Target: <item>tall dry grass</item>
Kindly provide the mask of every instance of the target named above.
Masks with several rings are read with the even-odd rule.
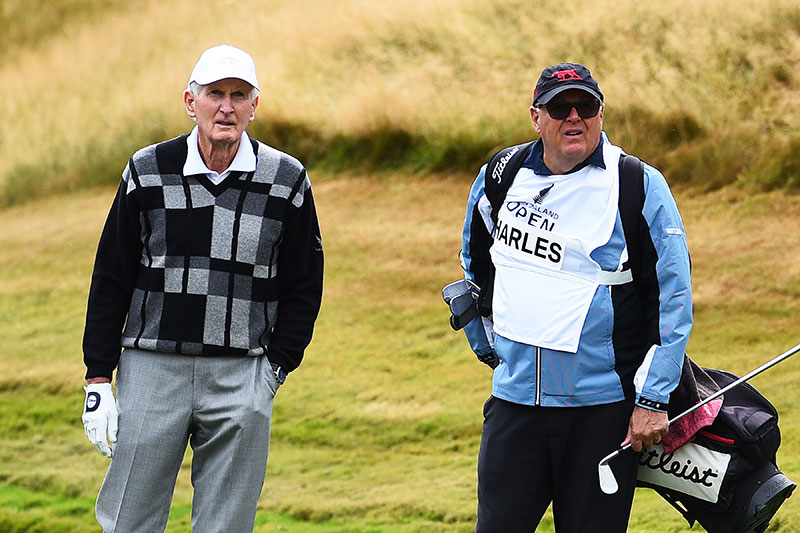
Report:
[[[191,126],[180,101],[191,66],[204,48],[222,41],[237,45],[255,55],[263,91],[253,133],[299,156],[310,165],[343,170],[356,168],[455,169],[474,171],[492,149],[532,136],[527,110],[533,83],[543,67],[564,60],[587,63],[596,74],[607,97],[606,128],[614,141],[660,167],[672,182],[690,182],[709,190],[736,181],[764,188],[800,188],[799,115],[800,6],[796,0],[773,0],[747,3],[679,0],[592,2],[493,0],[408,0],[404,2],[352,0],[242,1],[201,4],[187,0],[119,2],[96,0],[91,16],[66,16],[56,32],[21,3],[3,3],[4,11],[19,10],[18,23],[33,29],[13,35],[0,53],[0,79],[4,80],[6,110],[14,125],[0,132],[0,202],[6,205],[48,192],[116,181],[127,157],[139,146],[187,131]],[[79,6],[78,0],[53,0],[48,6]]]

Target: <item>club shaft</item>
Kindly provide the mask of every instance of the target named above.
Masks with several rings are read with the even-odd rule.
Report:
[[[734,381],[718,391],[712,394],[700,402],[687,409],[667,422],[671,424],[721,396],[726,392],[747,381],[757,375],[776,365],[800,351],[800,343],[792,348]],[[616,450],[603,459],[600,464],[606,464],[612,459],[627,449],[631,447],[631,443],[628,444]]]
[[[757,375],[776,365],[791,356],[800,351],[800,343],[775,358],[734,381],[718,391],[712,394],[700,402],[689,408],[669,421],[669,425],[673,423],[685,416],[705,405],[722,395],[726,392],[747,381]]]

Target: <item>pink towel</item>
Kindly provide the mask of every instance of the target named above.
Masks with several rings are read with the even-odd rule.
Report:
[[[691,440],[697,431],[711,424],[714,420],[722,407],[723,399],[717,398],[699,408],[695,411],[687,415],[670,425],[669,430],[662,439],[664,453],[671,453],[678,448]]]

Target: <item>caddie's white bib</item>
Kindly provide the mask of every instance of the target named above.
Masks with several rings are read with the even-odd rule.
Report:
[[[606,170],[590,165],[572,174],[541,176],[526,168],[520,169],[498,213],[498,222],[492,230],[491,256],[496,270],[493,303],[494,328],[498,334],[515,341],[540,347],[575,353],[590,304],[600,282],[601,268],[590,256],[591,252],[609,241],[617,218],[619,189],[618,166],[621,149],[605,141],[603,151]]]

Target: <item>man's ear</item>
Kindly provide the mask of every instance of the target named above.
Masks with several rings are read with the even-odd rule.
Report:
[[[257,96],[253,102],[251,112],[249,118],[250,122],[252,122],[255,118],[255,112],[259,102],[259,97]]]
[[[184,101],[187,113],[191,118],[196,118],[195,107],[195,103],[196,99],[193,93],[188,89],[184,93]]]
[[[540,110],[531,105],[530,110],[531,117],[535,131],[540,134],[539,117]]]

